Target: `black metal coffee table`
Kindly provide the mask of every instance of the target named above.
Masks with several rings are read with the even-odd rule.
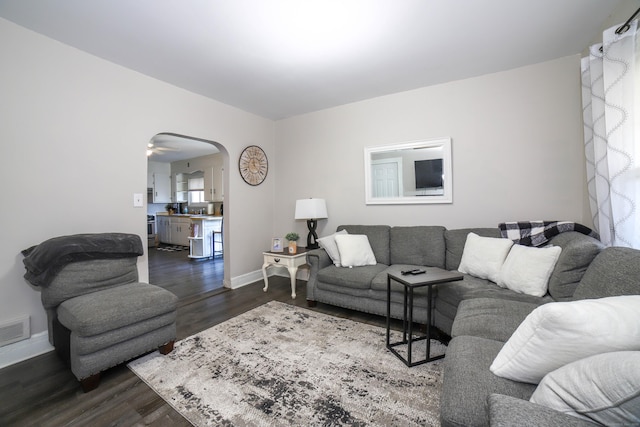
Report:
[[[399,272],[397,273],[389,273],[387,281],[387,307],[386,330],[386,347],[409,367],[411,367],[443,358],[445,355],[430,357],[431,319],[432,295],[432,289],[433,285],[454,281],[463,280],[463,275],[456,271],[449,271],[434,267],[424,267],[425,273],[414,275],[403,275]],[[390,343],[391,295],[391,280],[398,282],[404,286],[403,327],[403,337],[402,341]],[[426,335],[413,338],[413,312],[414,288],[428,286],[427,295],[427,314]],[[426,340],[426,358],[418,361],[412,361],[412,346],[415,341]],[[395,348],[396,346],[407,344],[407,358],[403,357]]]

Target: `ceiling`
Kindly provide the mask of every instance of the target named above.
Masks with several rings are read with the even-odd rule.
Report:
[[[280,119],[365,99],[518,67],[579,53],[598,36],[602,24],[621,1],[581,0],[210,0],[0,0],[0,17],[112,62],[246,111],[271,119]]]
[[[194,139],[182,137],[170,134],[157,134],[151,141],[148,146],[148,150],[147,154],[148,160],[163,163],[170,163],[175,161],[191,159],[220,152],[213,144]]]

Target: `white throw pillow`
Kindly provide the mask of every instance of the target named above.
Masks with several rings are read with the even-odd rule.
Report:
[[[512,240],[501,238],[481,237],[474,233],[468,233],[458,271],[465,274],[469,274],[476,277],[497,282],[498,276],[501,268],[513,244]]]
[[[366,235],[342,234],[344,235],[336,235],[335,239],[340,255],[341,265],[344,267],[350,267],[372,265],[376,265],[376,259]]]
[[[635,351],[603,353],[576,361],[551,372],[544,377],[532,395],[530,401],[576,417],[606,425],[640,425],[640,351]]]
[[[541,297],[547,293],[549,279],[553,271],[562,249],[558,246],[541,248],[524,246],[516,244],[511,249],[501,269],[497,283],[500,287],[505,287],[516,292]]]
[[[335,236],[341,234],[347,234],[347,230],[342,230],[329,236],[324,237],[317,240],[319,246],[325,250],[333,262],[335,266],[339,267],[341,266],[340,255],[337,245],[335,241]]]
[[[567,364],[589,356],[606,352],[634,350],[640,350],[640,295],[628,295],[594,299],[566,302],[555,302],[542,305],[529,314],[505,344],[489,368],[495,375],[517,381],[537,384],[546,374]]]

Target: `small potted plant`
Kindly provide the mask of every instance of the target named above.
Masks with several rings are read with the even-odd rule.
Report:
[[[174,214],[175,210],[173,205],[171,204],[167,204],[165,207],[165,208],[170,216],[171,215]]]
[[[299,237],[298,233],[294,232],[289,232],[291,233],[286,234],[285,238],[287,239],[289,243],[288,246],[288,250],[289,254],[296,254],[297,250],[297,243],[296,243],[299,238]]]

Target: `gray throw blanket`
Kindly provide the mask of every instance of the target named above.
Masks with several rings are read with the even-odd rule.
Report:
[[[45,241],[37,245],[21,251],[24,256],[23,262],[27,271],[24,276],[33,286],[47,286],[66,265],[73,262],[100,259],[113,259],[143,256],[143,247],[141,239],[138,235],[122,233],[102,233],[98,234],[81,234],[57,237]]]
[[[579,232],[599,240],[599,234],[585,226],[574,222],[566,221],[519,221],[517,222],[510,222],[500,223],[498,227],[503,238],[507,238],[513,241],[517,244],[536,247],[544,245],[553,237],[563,232],[572,231]]]

